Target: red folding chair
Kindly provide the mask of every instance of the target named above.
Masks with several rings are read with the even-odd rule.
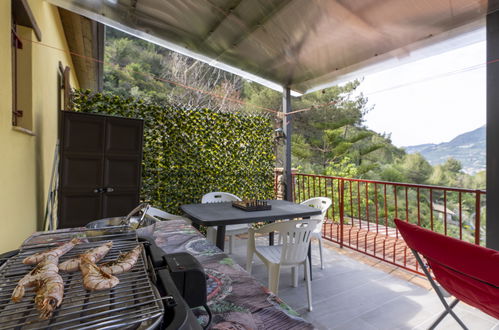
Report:
[[[499,319],[499,251],[486,248],[439,234],[395,218],[395,223],[409,248],[410,248],[445,308],[445,310],[429,328],[434,329],[445,316],[449,314],[460,324],[463,329],[468,329],[452,310],[460,300],[494,317]],[[444,298],[445,293],[442,288],[457,299],[448,304]],[[440,286],[435,281],[430,273],[430,268],[434,277]],[[427,264],[422,260],[421,255],[426,259]]]

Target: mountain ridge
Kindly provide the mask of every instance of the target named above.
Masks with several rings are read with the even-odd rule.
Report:
[[[419,153],[425,157],[431,165],[436,165],[443,164],[449,158],[453,158],[459,160],[462,165],[462,169],[465,173],[472,174],[482,171],[486,169],[486,126],[484,125],[474,130],[463,133],[457,136],[448,142],[436,144],[425,144],[403,147],[407,153]]]

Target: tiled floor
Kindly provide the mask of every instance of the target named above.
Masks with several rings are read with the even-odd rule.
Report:
[[[443,309],[443,307],[434,292],[428,289],[428,282],[408,272],[399,270],[348,249],[340,249],[333,245],[324,248],[325,270],[320,270],[319,251],[315,242],[313,252],[313,280],[312,284],[313,304],[313,312],[308,312],[304,281],[300,281],[297,288],[291,287],[291,272],[289,268],[282,270],[278,295],[300,314],[320,329],[426,329]],[[470,329],[499,329],[499,321],[463,303],[459,303],[455,308],[456,312]],[[232,257],[244,267],[246,262],[246,239],[238,239]],[[267,272],[262,262],[255,256],[253,275],[265,285],[267,284]],[[451,316],[447,316],[436,329],[461,329]],[[263,243],[265,238],[259,238]]]

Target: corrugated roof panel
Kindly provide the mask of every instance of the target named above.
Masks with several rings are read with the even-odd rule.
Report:
[[[305,93],[351,77],[353,73],[363,72],[399,62],[395,59],[408,58],[414,51],[460,34],[465,34],[483,26],[483,17],[498,8],[489,8],[489,1],[481,0],[213,0],[205,1],[187,0],[47,0],[52,3],[172,49],[276,89],[287,86],[300,93]]]

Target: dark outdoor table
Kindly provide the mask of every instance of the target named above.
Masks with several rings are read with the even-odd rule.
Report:
[[[316,215],[320,215],[322,211],[319,209],[283,200],[267,200],[267,203],[272,206],[271,210],[259,211],[246,211],[233,207],[231,202],[196,204],[191,204],[181,205],[182,210],[192,221],[194,225],[217,226],[217,231],[216,246],[224,251],[226,225],[230,225],[260,222],[269,222],[279,220],[298,218],[306,218]],[[311,250],[309,246],[309,250],[310,268],[311,266]],[[271,233],[270,238],[270,244],[273,244],[273,236]]]
[[[258,222],[262,222],[298,218],[306,218],[315,215],[321,215],[320,209],[283,200],[267,200],[268,204],[272,206],[271,210],[259,211],[253,211],[249,212],[233,207],[231,202],[196,204],[190,204],[182,205],[181,208],[190,219],[197,225],[212,226],[218,226],[216,244],[222,251],[224,250],[225,236],[225,229],[227,225],[241,224]]]

